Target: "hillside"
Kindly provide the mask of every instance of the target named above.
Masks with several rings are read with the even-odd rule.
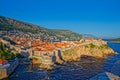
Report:
[[[0,59],[10,60],[11,59],[15,57],[15,54],[11,52],[6,48],[6,44],[3,44],[0,40]]]
[[[120,42],[120,38],[115,38],[117,39],[112,39],[109,41],[116,42]]]
[[[91,34],[84,34],[82,35],[86,38],[91,38],[89,37],[94,38],[98,38],[98,37]]]
[[[34,37],[42,39],[42,40],[47,39],[51,39],[51,38],[55,40],[80,40],[82,37],[82,35],[71,31],[69,30],[59,30],[49,29],[39,26],[24,22],[9,18],[1,16],[0,17],[0,30],[3,31],[11,31],[15,30],[25,33],[35,35]]]

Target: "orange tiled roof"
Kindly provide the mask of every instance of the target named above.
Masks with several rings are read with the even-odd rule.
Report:
[[[87,38],[87,40],[91,40],[89,41],[96,40],[93,38]]]
[[[9,61],[5,60],[0,59],[0,64],[4,64],[2,63],[7,62]]]
[[[59,48],[63,47],[64,45],[65,47],[70,44],[62,42],[61,43],[59,42],[56,43],[54,43],[55,46]]]

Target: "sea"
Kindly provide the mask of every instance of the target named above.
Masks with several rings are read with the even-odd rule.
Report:
[[[63,65],[57,65],[57,68],[53,70],[43,70],[38,67],[38,65],[19,65],[15,70],[8,78],[4,79],[5,80],[88,80],[93,77],[101,73],[108,72],[112,73],[116,75],[120,76],[120,43],[115,43],[109,42],[107,43],[117,54],[112,55],[108,56],[103,59],[98,59],[90,57],[86,57],[86,56],[81,57],[80,61],[64,63]]]

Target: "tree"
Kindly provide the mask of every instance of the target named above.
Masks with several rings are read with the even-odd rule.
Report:
[[[9,60],[15,57],[15,54],[11,52],[6,49],[5,44],[4,45],[1,41],[0,44],[0,59],[4,59]]]

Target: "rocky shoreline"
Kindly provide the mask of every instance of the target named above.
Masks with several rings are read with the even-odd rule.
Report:
[[[65,64],[63,63],[68,62],[81,61],[81,58],[85,56],[96,58],[102,59],[103,58],[104,58],[109,55],[115,54],[114,50],[112,49],[103,41],[100,45],[95,44],[91,42],[92,43],[82,45],[78,45],[74,47],[68,49],[64,49],[63,51],[63,49],[59,50],[59,53],[61,54],[54,55],[55,59],[54,58],[53,63],[51,60],[51,64],[46,64],[44,61],[44,63],[40,65],[40,68],[48,70],[54,69],[56,66],[56,64]],[[101,43],[99,42],[98,42],[96,43]],[[45,61],[47,59],[46,57]],[[52,59],[51,57],[50,60]]]
[[[100,80],[104,78],[104,77],[106,78],[107,77],[102,74],[104,74],[104,72],[106,76],[106,73],[106,72],[108,73],[117,74],[118,76],[120,75],[119,72],[120,72],[119,69],[119,64],[120,62],[118,61],[120,58],[119,52],[118,50],[114,50],[118,52],[118,54],[114,54],[110,56],[108,56],[104,58],[98,58],[87,56],[81,56],[80,60],[78,61],[72,61],[64,62],[64,63],[60,65],[56,65],[55,69],[49,70],[43,69],[39,68],[39,65],[33,65],[32,69],[29,65],[19,65],[18,67],[12,75],[12,76],[9,77],[9,80],[14,80],[12,79],[18,80],[22,79],[27,80],[32,80],[36,79],[36,80],[40,79],[43,80],[47,79],[54,80],[68,80],[66,79],[73,80],[88,80],[90,79],[95,80],[93,79],[97,78],[96,80],[99,78],[100,78]],[[113,76],[113,80],[114,79],[117,79],[117,77],[114,77],[114,75],[110,75],[108,74],[109,76]]]
[[[115,53],[111,48],[106,45],[98,46],[93,47],[95,48],[90,47],[91,44],[87,44],[89,45],[79,46],[69,50],[63,51],[61,55],[62,55],[62,59],[65,61],[75,61],[81,58],[81,56],[89,56],[97,58],[103,58],[108,55],[115,54]]]

